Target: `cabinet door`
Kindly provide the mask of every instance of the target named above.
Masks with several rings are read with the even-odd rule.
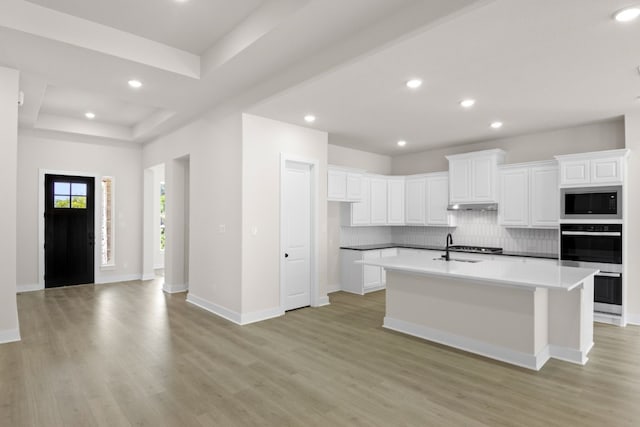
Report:
[[[381,285],[381,268],[376,266],[363,265],[363,289],[378,287]],[[376,250],[372,251],[367,251],[363,252],[363,260],[380,259],[380,250]]]
[[[347,173],[344,171],[332,169],[328,169],[328,191],[327,196],[328,200],[335,201],[343,201],[346,199],[347,183]]]
[[[561,166],[561,185],[582,185],[589,184],[591,180],[590,177],[590,161],[585,159],[581,160],[562,161]]]
[[[451,212],[447,210],[448,204],[449,178],[446,176],[430,177],[427,178],[426,187],[426,225],[433,226],[448,226],[453,225],[451,219]]]
[[[347,173],[346,178],[346,199],[350,201],[357,201],[362,199],[362,174],[351,173]]]
[[[558,227],[560,210],[559,207],[560,197],[559,190],[558,167],[553,166],[545,167],[532,167],[530,171],[531,181],[531,194],[530,198],[531,226],[536,228],[541,227]]]
[[[617,183],[622,184],[623,179],[622,166],[622,158],[620,157],[613,158],[595,159],[590,161],[591,171],[590,169],[591,176],[590,176],[592,184],[602,184],[606,183],[608,184]]]
[[[456,159],[454,160],[449,160],[449,203],[468,202],[471,197],[470,185],[471,173],[471,161],[468,159]]]
[[[356,202],[351,204],[351,225],[369,225],[371,222],[371,211],[370,188],[370,179],[367,177],[362,177],[361,182],[361,202]]]
[[[405,216],[406,220],[405,223],[411,225],[425,225],[425,214],[426,178],[408,178],[405,183]]]
[[[504,226],[509,227],[527,227],[529,224],[529,171],[527,167],[513,169],[504,169],[499,171],[499,185],[500,189],[499,212],[499,223]]]
[[[387,223],[391,225],[403,225],[405,218],[405,197],[404,178],[399,179],[393,178],[387,181],[388,194],[387,209]]]
[[[378,225],[387,225],[387,180],[384,178],[371,178],[370,183],[371,219],[371,224]]]
[[[495,190],[495,183],[496,165],[494,157],[480,157],[471,160],[471,201],[476,202],[495,202],[497,198]]]
[[[398,255],[398,248],[390,248],[388,249],[384,249],[380,251],[380,258],[396,256]],[[383,268],[381,268],[381,284],[384,285],[386,284],[386,270]]]

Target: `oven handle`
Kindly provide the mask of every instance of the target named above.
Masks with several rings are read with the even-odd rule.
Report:
[[[584,236],[604,236],[619,237],[621,236],[621,232],[594,232],[572,231],[562,231],[561,234],[563,235]]]
[[[595,275],[597,276],[602,276],[606,277],[619,278],[621,277],[621,273],[614,273],[600,272]]]

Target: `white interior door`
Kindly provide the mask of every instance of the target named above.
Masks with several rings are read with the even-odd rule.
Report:
[[[311,281],[311,165],[291,161],[287,161],[285,167],[283,203],[284,207],[283,217],[284,237],[283,247],[284,253],[285,311],[310,305]]]

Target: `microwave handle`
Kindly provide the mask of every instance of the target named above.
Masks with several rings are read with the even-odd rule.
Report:
[[[579,236],[604,236],[619,237],[621,236],[621,232],[593,232],[573,231],[562,231],[561,234],[563,235],[567,235],[572,236],[570,235]]]
[[[614,273],[600,272],[596,274],[596,276],[600,276],[616,278],[620,278],[622,274],[618,273]]]

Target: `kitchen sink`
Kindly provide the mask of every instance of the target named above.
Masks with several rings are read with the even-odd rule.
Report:
[[[460,259],[455,258],[450,258],[449,262],[458,262],[473,263],[477,263],[482,261],[480,260]],[[433,258],[433,260],[441,261],[445,261],[446,263],[446,259],[441,257],[437,258]]]

